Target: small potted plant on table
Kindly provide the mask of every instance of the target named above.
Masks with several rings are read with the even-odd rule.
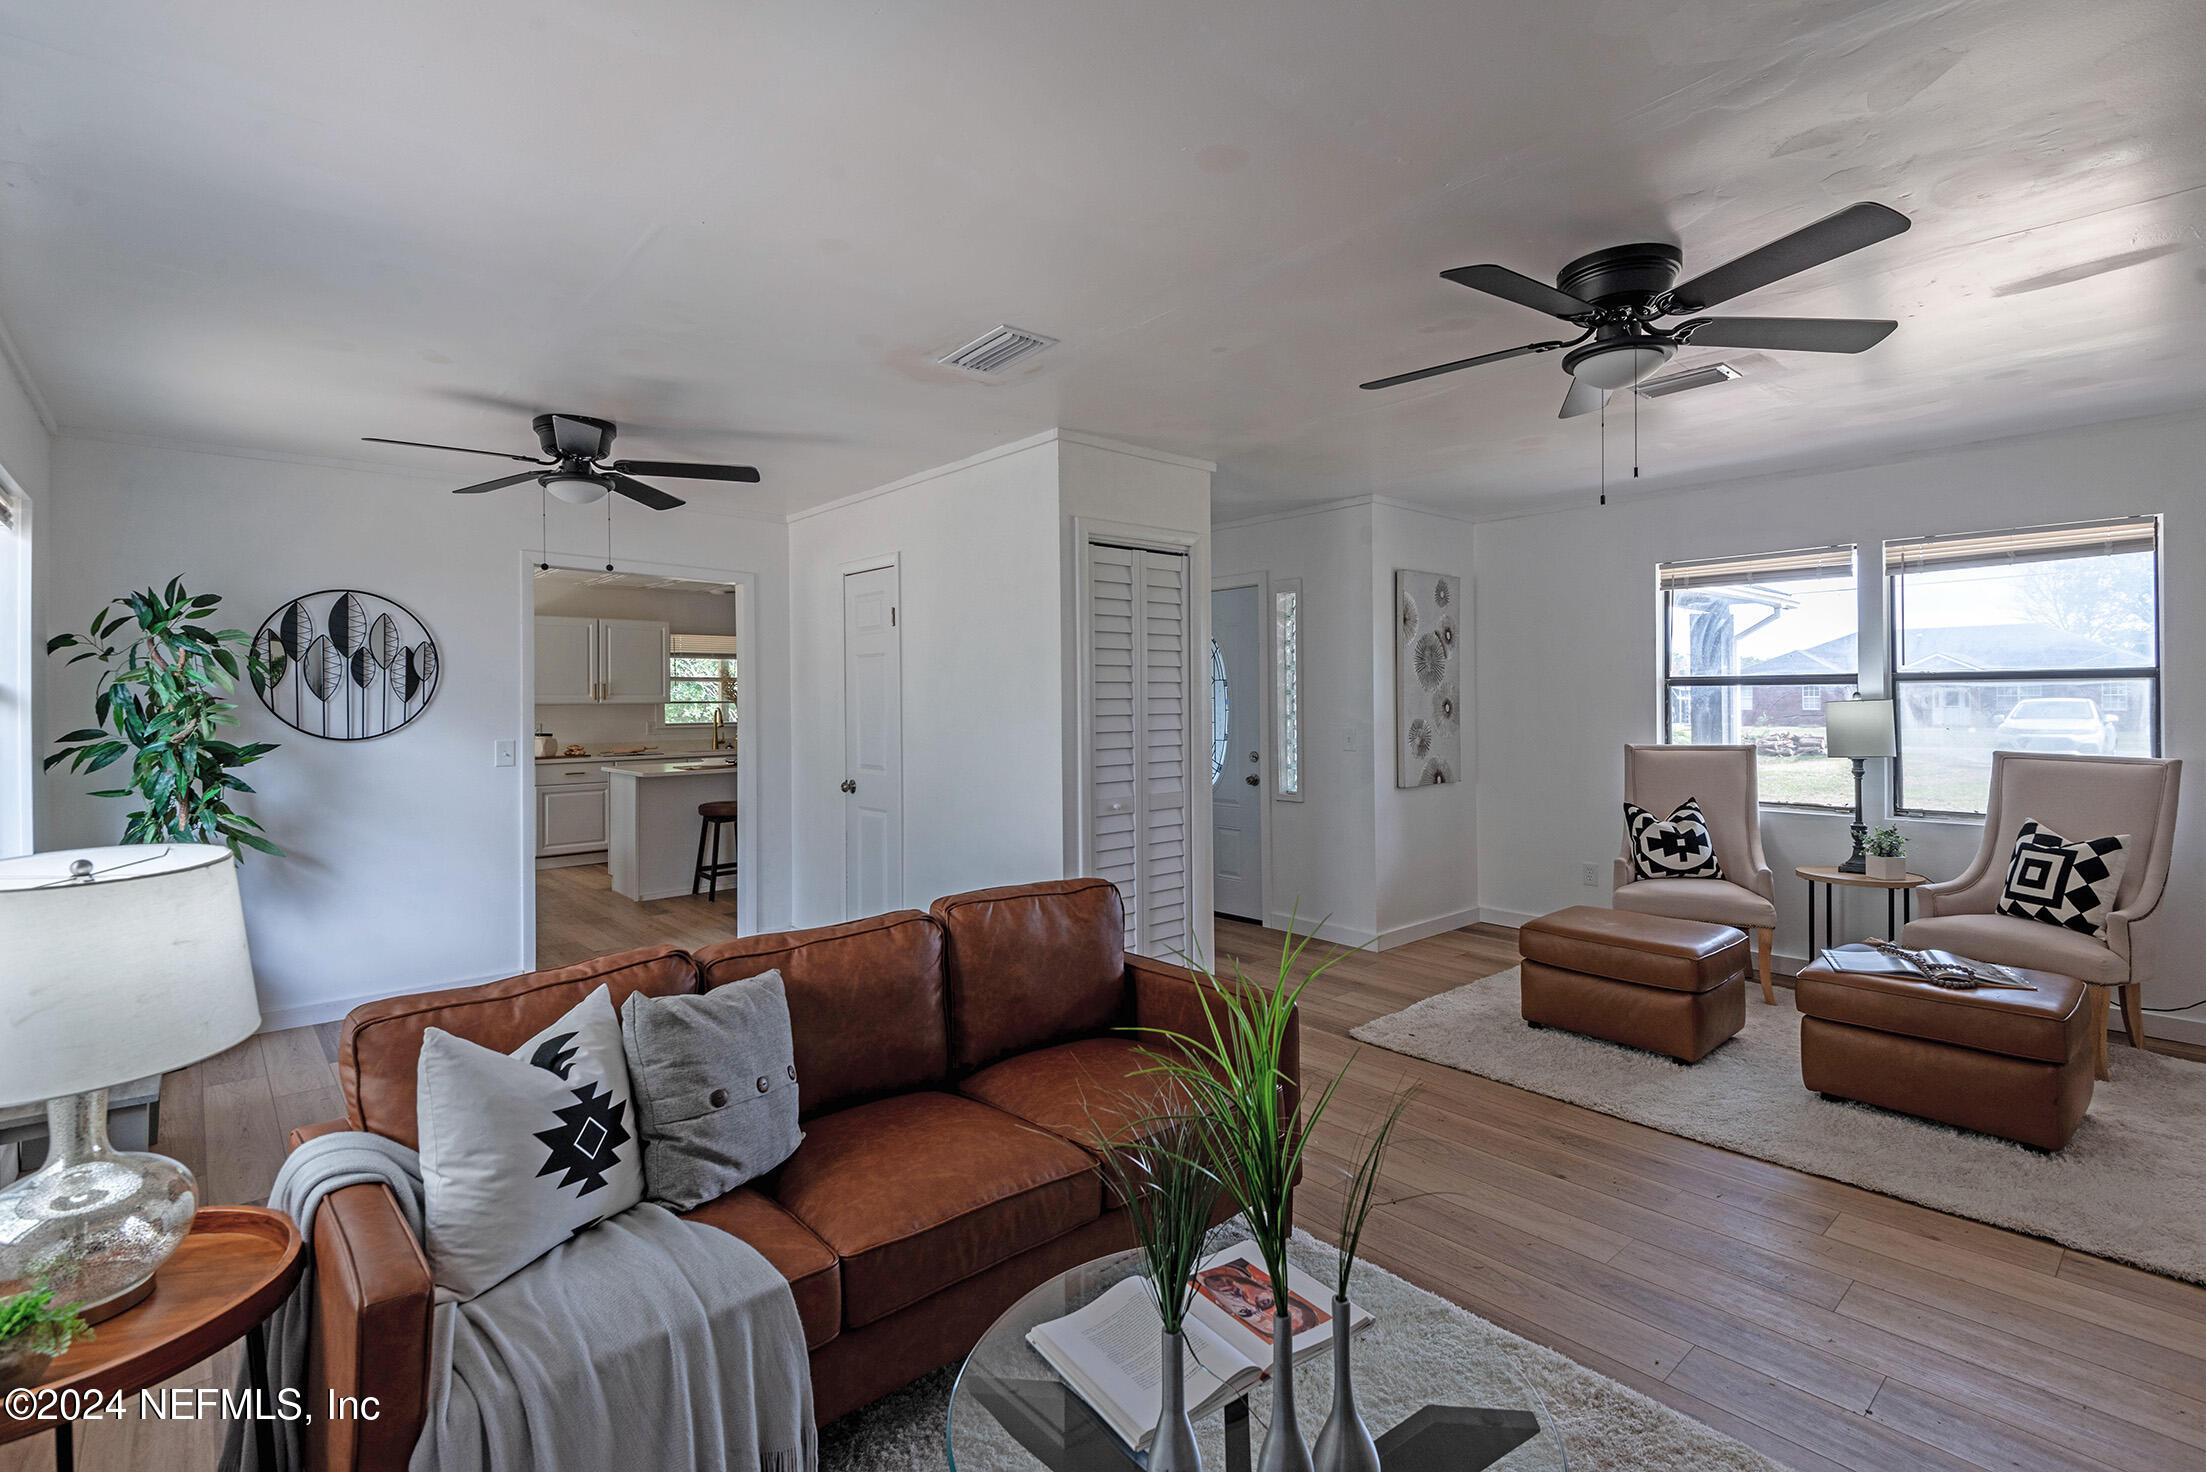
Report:
[[[1884,826],[1872,830],[1865,842],[1865,868],[1867,877],[1882,880],[1899,880],[1906,877],[1907,871],[1905,856],[1907,841],[1895,826]]]
[[[92,1332],[72,1307],[54,1308],[51,1291],[41,1288],[0,1299],[0,1394],[40,1383],[53,1359],[64,1352],[76,1338],[91,1338]]]

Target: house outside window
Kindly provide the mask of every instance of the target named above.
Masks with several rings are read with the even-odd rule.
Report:
[[[718,720],[732,731],[737,723],[738,695],[737,639],[735,635],[677,634],[669,635],[669,703],[664,707],[663,722],[666,726],[711,726]]]
[[[1664,742],[1698,744],[1753,744],[1758,750],[1757,775],[1760,798],[1764,804],[1840,808],[1852,806],[1850,768],[1825,756],[1823,704],[1856,696],[1858,681],[1858,604],[1854,547],[1837,546],[1750,556],[1663,564],[1657,571],[1662,603]]]
[[[1992,754],[1996,749],[2154,757],[2160,753],[2159,711],[2158,518],[2132,517],[2118,520],[1888,542],[1883,552],[1891,583],[1892,641],[1900,751],[1895,773],[1895,811],[1912,815],[1978,815],[1986,811]]]

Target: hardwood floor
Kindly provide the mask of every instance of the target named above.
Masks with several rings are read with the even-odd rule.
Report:
[[[733,885],[723,880],[717,899],[688,895],[647,902],[631,901],[611,891],[608,868],[601,864],[536,870],[538,966],[547,970],[614,951],[656,944],[671,944],[694,950],[736,936],[736,903]]]
[[[1418,1085],[1388,1178],[1406,1201],[1378,1213],[1364,1240],[1371,1260],[1750,1444],[1798,1472],[1900,1469],[2206,1469],[2206,1290],[1625,1122],[1428,1063],[1357,1045],[1346,1034],[1358,1023],[1516,964],[1514,932],[1477,926],[1383,953],[1351,954],[1304,996],[1305,1071],[1313,1076],[1356,1063],[1314,1142],[1315,1160],[1301,1198],[1305,1222],[1325,1236],[1339,1196],[1330,1174],[1394,1087]],[[342,1114],[333,1068],[337,1025],[262,1035],[164,1082],[161,1146],[200,1173],[211,1201],[263,1201],[291,1127]],[[543,936],[544,965],[657,939],[698,946],[732,933],[732,908],[686,899],[602,906],[603,870],[567,869],[538,876],[562,932]],[[80,1426],[81,1465],[117,1469],[211,1469],[220,1426],[131,1422]],[[1221,919],[1217,949],[1260,978],[1276,971],[1279,935]],[[45,1437],[0,1448],[0,1472],[47,1472],[52,1458]],[[172,1383],[231,1384],[236,1360],[228,1354]]]

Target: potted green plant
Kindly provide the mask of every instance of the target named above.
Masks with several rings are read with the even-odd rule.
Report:
[[[1194,1294],[1193,1273],[1214,1239],[1211,1217],[1222,1187],[1206,1160],[1202,1125],[1188,1116],[1177,1114],[1144,1118],[1103,1143],[1097,1168],[1128,1211],[1144,1280],[1161,1321],[1161,1415],[1147,1454],[1148,1472],[1197,1472],[1202,1461],[1185,1401],[1184,1327]]]
[[[234,771],[277,749],[273,742],[239,744],[219,739],[219,730],[237,723],[235,707],[224,698],[243,672],[260,685],[269,677],[268,665],[241,630],[211,628],[207,622],[220,602],[219,595],[190,595],[178,578],[161,590],[149,589],[114,599],[95,614],[85,634],[63,633],[48,640],[48,654],[78,648],[68,664],[97,659],[104,667],[95,691],[95,726],[69,731],[43,763],[48,770],[66,759],[74,772],[98,772],[134,752],[129,786],[92,792],[101,797],[136,797],[145,805],[125,818],[123,844],[174,842],[224,844],[240,857],[243,846],[280,856],[283,851],[262,835],[260,825],[229,807],[230,794],[253,791]]]
[[[1292,1192],[1312,1133],[1342,1080],[1336,1075],[1313,1100],[1295,1090],[1282,1065],[1289,1026],[1302,991],[1341,958],[1337,951],[1297,980],[1293,974],[1313,936],[1295,936],[1291,925],[1273,985],[1255,986],[1235,964],[1230,982],[1200,965],[1192,966],[1205,988],[1205,1032],[1200,1036],[1149,1028],[1155,1044],[1144,1048],[1149,1068],[1185,1093],[1201,1156],[1242,1215],[1275,1290],[1273,1401],[1270,1423],[1256,1466],[1258,1472],[1311,1472],[1311,1458],[1296,1421],[1293,1398],[1292,1321],[1287,1309],[1288,1248],[1292,1235]]]
[[[0,1299],[0,1394],[40,1383],[52,1360],[78,1338],[92,1338],[92,1331],[77,1314],[74,1306],[54,1308],[51,1290],[41,1288]]]
[[[1865,841],[1865,870],[1867,877],[1883,880],[1897,880],[1905,878],[1907,871],[1905,856],[1907,841],[1897,828],[1889,825],[1873,829]]]

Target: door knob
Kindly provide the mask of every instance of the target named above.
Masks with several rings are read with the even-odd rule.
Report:
[[[840,790],[846,794],[854,794],[857,790],[857,785],[854,779],[846,779],[840,785]]]
[[[1260,779],[1257,775],[1251,774],[1244,779],[1248,785],[1255,786],[1260,785]]]

